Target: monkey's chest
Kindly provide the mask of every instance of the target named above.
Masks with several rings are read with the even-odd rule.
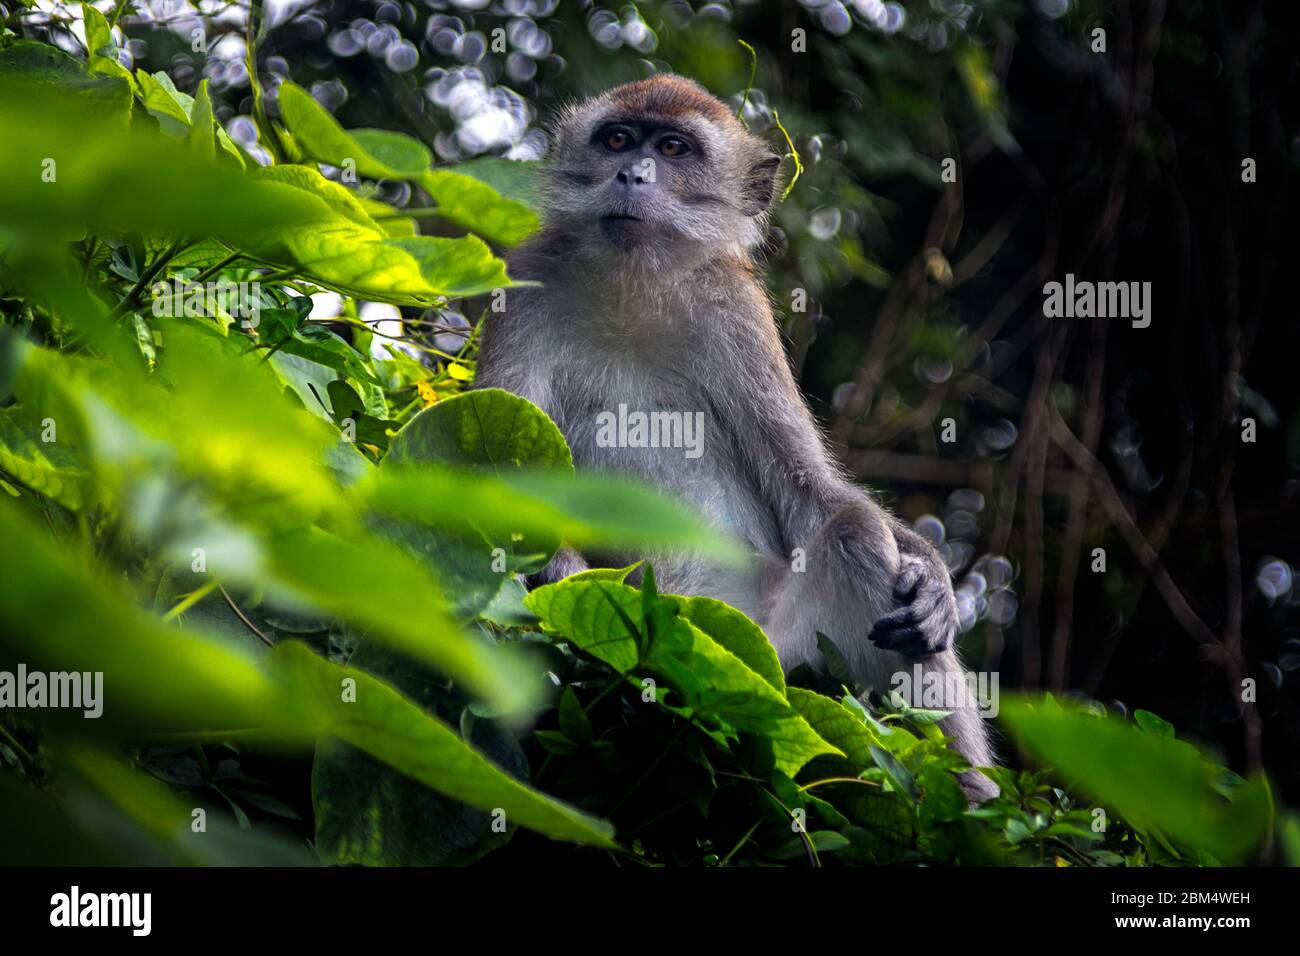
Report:
[[[715,526],[728,529],[761,547],[768,536],[769,516],[741,462],[738,428],[719,414],[719,402],[703,385],[669,373],[612,363],[594,375],[585,367],[586,379],[568,378],[557,391],[567,396],[557,420],[568,439],[578,468],[629,476],[659,487],[695,507]],[[567,376],[561,367],[555,374]]]

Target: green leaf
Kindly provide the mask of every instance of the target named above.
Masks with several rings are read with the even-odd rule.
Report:
[[[539,218],[536,212],[523,202],[503,197],[496,189],[477,178],[462,167],[427,171],[417,180],[437,204],[440,216],[501,245],[511,246],[523,241],[538,228]]]
[[[818,649],[822,656],[826,666],[827,674],[836,681],[849,687],[856,686],[851,671],[840,649],[831,638],[820,632],[816,632],[816,638]]]
[[[1142,730],[1160,737],[1175,738],[1175,729],[1172,724],[1149,711],[1138,709],[1133,712],[1133,719]]]
[[[1047,699],[1040,701],[1002,698],[1001,719],[1020,745],[1041,762],[1054,766],[1063,779],[1101,803],[1112,807],[1135,829],[1162,833],[1183,846],[1204,850],[1225,864],[1244,859],[1264,838],[1272,827],[1273,805],[1269,786],[1262,776],[1237,787],[1230,801],[1218,792],[1219,769],[1188,744],[1171,737],[1144,731],[1111,715],[1095,716],[1086,710]]]
[[[97,116],[100,121],[123,131],[128,121],[132,94],[130,81],[120,75],[88,74],[85,65],[70,55],[48,44],[20,39],[0,48],[0,82],[42,100],[54,93],[63,103],[75,103]]]
[[[178,139],[186,139],[191,127],[191,115],[194,108],[194,98],[177,90],[170,76],[161,70],[151,75],[142,71],[134,74],[141,100],[147,112],[157,120],[164,132]],[[244,154],[218,122],[215,127],[217,138],[226,155],[230,157],[240,169],[246,168]],[[185,264],[185,260],[178,256],[173,262],[178,266]],[[225,255],[218,255],[215,259],[222,259]]]
[[[382,232],[359,199],[351,190],[322,176],[316,169],[298,165],[282,165],[258,169],[253,174],[255,178],[279,182],[308,192],[319,198],[335,213],[369,233],[374,240],[383,239]]]
[[[404,134],[387,130],[362,128],[350,130],[348,134],[367,156],[395,174],[384,178],[405,178],[418,176],[428,170],[432,161],[432,154],[422,143]]]
[[[278,99],[281,115],[299,148],[312,160],[342,168],[354,168],[359,175],[372,179],[404,179],[417,176],[429,167],[430,154],[421,144],[401,134],[377,130],[364,131],[359,137],[343,129],[329,112],[306,91],[292,82],[285,81],[279,86]]]
[[[838,852],[850,847],[850,840],[839,832],[828,830],[811,831],[806,836],[819,854]],[[773,850],[768,855],[774,859],[801,859],[807,856],[807,845],[802,838],[795,837]]]
[[[678,614],[678,597],[647,600],[645,592],[598,579],[568,580],[536,589],[525,599],[526,605],[560,636],[624,674],[639,664],[663,676],[670,687],[682,697],[687,707],[732,729],[756,734],[770,741],[778,769],[790,776],[815,755],[840,752],[821,738],[791,706],[781,691],[729,650]],[[640,658],[637,639],[645,629],[645,607],[664,612],[655,616],[648,651]]]
[[[94,480],[89,472],[85,458],[64,444],[40,441],[42,426],[21,413],[21,408],[0,409],[0,468],[34,490],[74,511],[81,510],[94,486]]]
[[[312,775],[317,850],[326,862],[339,865],[436,866],[470,863],[508,840],[516,827],[508,819],[496,821],[488,811],[467,805],[446,792],[441,792],[349,745],[327,737],[318,747]],[[462,697],[446,688],[445,681],[437,674],[370,641],[362,641],[349,664],[385,682],[430,716],[444,723],[456,720],[463,711]],[[526,779],[528,764],[512,735],[491,720],[475,720],[464,742],[489,759],[493,765],[516,779]]]
[[[465,393],[438,403],[424,410],[394,437],[388,458],[395,463],[424,462],[483,468],[500,472],[514,467],[555,468],[571,474],[572,458],[563,435],[555,424],[536,405],[501,389],[483,389]]]
[[[208,88],[208,80],[200,81],[191,114],[191,125],[186,140],[191,149],[198,155],[205,158],[215,153],[214,118]]]
[[[593,730],[591,722],[585,713],[572,687],[566,686],[561,694],[558,706],[559,729],[570,739],[577,743],[589,743],[593,738]]]
[[[302,88],[286,81],[279,88],[280,111],[298,146],[315,161],[351,170],[369,179],[407,179],[417,181],[434,199],[442,216],[497,243],[510,246],[521,241],[538,228],[538,216],[525,203],[506,198],[485,182],[459,172],[429,169],[432,158],[426,146],[408,136],[391,131],[371,129],[346,130]]]
[[[314,528],[305,533],[281,535],[269,543],[270,559],[276,578],[295,588],[310,604],[371,629],[369,635],[457,679],[505,712],[516,712],[531,706],[534,689],[512,660],[505,658],[500,649],[465,634],[452,618],[438,583],[420,563],[393,544],[366,537],[347,539]]]
[[[872,743],[868,748],[875,764],[882,769],[893,783],[897,790],[911,800],[916,800],[919,794],[914,777],[897,759],[891,752]]]
[[[103,687],[113,689],[100,720],[89,721],[97,732],[143,730],[152,735],[216,729],[269,730],[288,736],[310,734],[311,724],[302,700],[292,695],[251,656],[191,632],[179,632],[136,607],[130,598],[68,555],[7,500],[0,500],[0,564],[8,568],[23,567],[24,574],[0,574],[0,617],[9,625],[0,630],[0,661],[25,661],[32,670],[103,672]]]
[[[118,50],[105,16],[89,3],[83,2],[81,5],[88,58],[88,68],[91,73],[123,79],[134,86],[134,78],[132,73],[117,60]]]
[[[81,229],[104,235],[147,233],[196,239],[219,236],[254,255],[315,224],[335,218],[326,205],[304,191],[250,176],[213,157],[199,156],[153,126],[126,126],[129,87],[123,82],[109,79],[84,80],[91,84],[119,84],[125,98],[120,114],[100,96],[80,92],[77,84],[16,82],[4,72],[4,59],[13,49],[0,50],[0,127],[24,129],[25,134],[0,151],[0,178],[9,185],[0,192],[0,221],[37,241]],[[417,275],[414,261],[404,257]]]
[[[870,747],[879,744],[879,738],[869,727],[839,704],[827,697],[801,688],[791,687],[786,691],[790,702],[821,737],[840,751],[856,773],[875,764]]]
[[[720,645],[743,661],[747,667],[759,675],[781,694],[787,693],[784,674],[774,647],[760,628],[743,613],[721,601],[712,598],[699,596],[674,599],[683,616]]]
[[[474,236],[455,238],[424,236],[388,237],[384,242],[409,254],[418,264],[423,279],[436,293],[449,297],[461,297],[477,295],[514,284],[507,275],[504,262],[493,255],[489,247],[480,239]]]
[[[635,621],[640,618],[640,594],[636,590],[597,579],[579,580],[573,578],[534,589],[524,599],[525,605],[553,630],[578,647],[608,664],[619,673],[628,673],[637,665],[639,658],[637,633],[626,626],[624,614]]]
[[[315,656],[298,642],[288,641],[278,646],[275,653],[297,677],[314,691],[319,708],[333,735],[423,784],[464,803],[489,811],[501,810],[507,822],[528,827],[551,837],[603,848],[615,848],[610,825],[536,791],[509,775],[460,739],[458,735],[388,685],[359,669],[337,667]],[[341,678],[350,678],[356,682],[354,702],[343,701]]]
[[[574,574],[563,580],[571,581],[588,580],[598,580],[621,584],[625,581],[632,571],[641,566],[641,562],[620,569],[612,568],[591,568]]]
[[[420,468],[396,461],[391,452],[385,466],[357,491],[375,511],[423,524],[481,533],[512,554],[525,555],[552,549],[561,538],[577,548],[619,547],[627,550],[671,548],[709,555],[726,563],[742,556],[739,546],[719,534],[685,508],[655,491],[594,474],[565,474],[560,471],[507,470],[497,478],[462,469]],[[726,637],[753,647],[740,656],[769,655],[755,638],[762,635],[721,609],[713,616]],[[611,580],[623,581],[630,568],[617,577],[612,569],[599,569]],[[763,666],[766,676],[776,677],[769,659]]]
[[[493,157],[481,157],[452,166],[448,172],[471,177],[490,186],[503,197],[518,202],[538,214],[543,206],[543,163],[539,161],[524,161]]]
[[[363,492],[378,513],[375,527],[433,566],[455,596],[457,613],[467,618],[485,610],[515,573],[539,571],[559,547],[560,539],[549,522],[532,521],[524,502],[505,500],[510,493],[490,478],[482,480],[467,474],[413,470],[416,465],[444,463],[491,472],[508,473],[527,468],[572,470],[571,458],[562,434],[544,413],[526,401],[502,391],[470,392],[436,404],[419,414],[393,437],[383,464]]]
[[[148,113],[156,118],[165,131],[179,138],[184,136],[189,129],[193,98],[176,90],[170,76],[161,70],[153,74],[141,72],[136,75],[140,91],[140,98]]]

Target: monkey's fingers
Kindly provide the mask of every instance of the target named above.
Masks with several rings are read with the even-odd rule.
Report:
[[[877,621],[868,636],[869,640],[883,649],[896,651],[912,658],[927,657],[946,649],[950,642],[946,636],[946,628],[936,627],[937,622],[918,605],[910,604],[890,613]]]
[[[917,561],[907,561],[903,565],[894,583],[893,592],[895,598],[901,602],[909,602],[915,597],[916,593],[926,577],[927,571],[924,565]]]

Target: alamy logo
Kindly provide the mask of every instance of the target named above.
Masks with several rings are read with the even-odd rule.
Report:
[[[926,670],[920,663],[914,665],[912,670],[896,672],[891,676],[891,688],[900,695],[910,708],[953,710],[974,706],[981,717],[992,718],[997,716],[1000,710],[998,673]]]
[[[1133,328],[1147,328],[1151,322],[1151,282],[1105,282],[1077,281],[1072,273],[1067,273],[1064,283],[1054,281],[1046,283],[1043,288],[1043,315],[1050,318],[1131,318]]]
[[[627,404],[619,404],[617,413],[606,411],[599,413],[596,418],[597,429],[596,444],[602,448],[683,448],[687,459],[698,459],[703,452],[704,413],[675,411],[629,412]]]
[[[73,885],[68,893],[56,893],[51,898],[50,925],[56,927],[131,927],[134,936],[148,936],[151,931],[151,893],[81,893],[78,886]]]
[[[25,664],[19,663],[16,672],[0,671],[0,708],[38,708],[83,709],[85,718],[96,719],[103,714],[103,672],[52,672],[28,671]]]

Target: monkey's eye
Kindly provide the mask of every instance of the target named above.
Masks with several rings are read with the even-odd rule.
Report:
[[[667,137],[659,142],[658,147],[659,152],[665,157],[674,158],[688,154],[691,150],[689,144],[683,139],[676,137]]]
[[[633,144],[633,137],[626,130],[620,129],[613,129],[606,135],[604,143],[607,148],[615,152],[621,151],[627,148]]]

